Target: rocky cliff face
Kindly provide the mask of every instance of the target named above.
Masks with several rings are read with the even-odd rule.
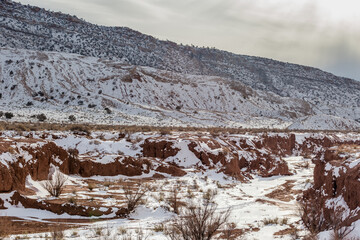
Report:
[[[46,134],[39,137],[29,133],[26,137],[18,138],[4,136],[0,139],[2,147],[0,154],[1,173],[0,178],[0,192],[6,192],[17,190],[25,191],[26,179],[29,175],[33,180],[47,180],[55,168],[66,174],[77,174],[83,177],[88,177],[96,175],[105,176],[123,175],[128,176],[155,175],[159,176],[163,175],[182,176],[186,174],[185,169],[194,168],[200,171],[216,170],[241,181],[248,181],[255,175],[266,177],[292,174],[289,170],[286,162],[281,158],[292,154],[301,155],[318,154],[316,159],[327,159],[318,161],[315,170],[315,188],[323,187],[327,195],[332,196],[331,190],[333,185],[331,174],[321,174],[326,169],[332,169],[329,164],[341,164],[337,161],[329,163],[325,161],[333,158],[328,152],[322,153],[325,149],[342,144],[360,144],[359,140],[355,140],[351,136],[339,137],[335,135],[309,134],[273,134],[212,136],[186,133],[178,135],[141,135],[124,138],[116,133],[107,140],[99,136],[65,135],[61,133]],[[340,190],[344,184],[356,184],[356,176],[336,183]],[[354,194],[355,188],[349,188],[343,198],[349,200]],[[340,167],[337,174],[357,171],[348,166],[348,169]],[[351,207],[357,204],[349,202]]]
[[[314,171],[314,184],[309,189],[305,191],[301,201],[305,202],[317,202],[318,206],[318,214],[322,214],[325,221],[320,227],[321,230],[333,229],[336,224],[343,226],[349,225],[359,219],[360,219],[359,209],[360,203],[360,197],[359,193],[360,189],[360,141],[356,141],[353,143],[344,144],[330,148],[317,154],[313,161],[316,165]]]
[[[153,169],[159,173],[163,172],[170,175],[181,176],[186,173],[175,166],[169,165],[165,163],[152,163],[151,159],[147,158],[118,155],[109,162],[96,161],[96,159],[85,156],[82,156],[86,159],[80,159],[73,149],[67,150],[57,145],[52,141],[44,141],[40,139],[25,139],[19,143],[14,139],[7,139],[0,139],[0,141],[3,145],[3,152],[0,152],[0,192],[8,192],[16,190],[25,191],[26,185],[26,179],[29,175],[34,181],[48,180],[56,168],[64,174],[75,174],[84,177],[88,177],[97,175],[104,176],[113,176],[117,175],[134,176],[138,176],[149,173]]]
[[[48,179],[51,167],[51,165],[58,167],[63,173],[69,174],[68,165],[69,158],[67,153],[64,149],[60,148],[51,142],[33,141],[34,140],[17,142],[13,140],[9,140],[2,143],[4,148],[0,156],[1,171],[0,182],[0,192],[7,192],[15,190],[25,190],[26,177],[29,175],[35,180],[44,180]]]

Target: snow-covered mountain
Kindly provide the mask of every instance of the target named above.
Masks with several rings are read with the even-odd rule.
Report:
[[[68,112],[69,115],[77,112],[84,117],[83,121],[110,122],[125,124],[172,125],[225,126],[285,127],[297,118],[311,115],[313,111],[309,104],[302,100],[285,97],[280,97],[274,94],[252,89],[239,82],[229,79],[217,77],[181,74],[147,67],[134,66],[118,62],[73,54],[63,53],[0,48],[0,82],[1,95],[0,104],[4,110],[18,111],[26,119],[37,111],[54,111],[49,116],[54,115],[55,120],[68,120],[63,114],[54,114],[58,112]],[[112,114],[107,114],[105,108],[111,109]]]
[[[79,121],[105,123],[152,125],[201,126],[245,127],[261,127],[284,128],[297,121],[315,114],[316,110],[307,101],[286,97],[281,97],[273,93],[253,89],[235,80],[217,77],[176,73],[149,67],[134,66],[115,61],[83,56],[75,54],[14,49],[8,48],[0,48],[0,91],[1,95],[0,106],[5,111],[13,111],[17,112],[16,116],[22,120],[29,120],[31,116],[38,112],[46,113],[46,117],[55,121],[68,121],[68,116],[75,114]],[[329,122],[311,127],[311,129],[333,129],[332,117],[328,116]],[[353,121],[335,127],[341,129],[351,129],[358,125]],[[337,117],[337,121],[344,122],[352,121]]]
[[[0,0],[0,46],[5,47],[1,52],[2,103],[4,107],[20,106],[23,113],[33,114],[35,107],[44,111],[52,111],[56,109],[69,112],[76,112],[85,118],[89,116],[88,112],[95,112],[94,117],[106,122],[165,125],[202,125],[261,127],[286,127],[292,124],[293,128],[303,127],[305,120],[309,117],[316,123],[318,118],[327,120],[312,125],[311,129],[340,129],[358,128],[360,120],[360,83],[353,80],[338,77],[314,68],[281,62],[263,58],[240,55],[214,49],[178,45],[172,42],[159,40],[124,27],[107,27],[91,24],[70,15],[47,11],[37,7],[27,6],[7,0]],[[100,107],[111,107],[117,114],[102,116],[103,111]],[[36,50],[37,52],[8,49],[10,48]],[[27,102],[31,102],[29,108],[22,108]],[[50,51],[63,52],[58,54],[43,52]],[[65,53],[74,53],[82,55],[70,55]]]

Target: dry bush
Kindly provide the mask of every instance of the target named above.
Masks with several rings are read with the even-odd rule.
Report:
[[[44,189],[46,189],[49,194],[54,197],[59,197],[62,192],[65,185],[65,183],[67,180],[67,179],[62,173],[58,172],[57,172],[51,177],[53,178],[46,181],[41,184]]]
[[[304,197],[299,203],[299,207],[298,209],[301,220],[306,229],[312,234],[316,234],[325,229],[327,229],[328,225],[324,217],[323,211],[323,207],[320,201],[318,200],[320,199],[315,192],[314,192],[311,197],[306,199]]]
[[[279,221],[280,220],[276,217],[277,218],[266,218],[261,221],[265,224],[263,225],[277,225]]]
[[[318,235],[315,233],[308,233],[308,234],[302,237],[301,239],[304,240],[319,240]],[[296,240],[298,239],[297,237]]]
[[[43,113],[36,115],[36,117],[40,122],[44,122],[47,118],[45,114]]]
[[[347,226],[342,223],[347,222],[351,215],[350,216],[346,216],[346,212],[344,207],[334,207],[331,212],[330,221],[330,227],[333,231],[332,235],[331,233],[332,240],[343,240],[347,239],[347,236],[354,230],[355,226]],[[345,219],[342,218],[345,216]]]
[[[129,183],[123,185],[122,189],[123,189],[126,200],[127,209],[128,213],[132,212],[140,203],[146,192],[146,188],[140,183],[142,182],[138,182],[135,187],[133,186]]]
[[[57,225],[53,227],[51,233],[50,232],[51,236],[51,239],[54,240],[60,240],[64,239],[64,231],[63,231],[64,229],[58,225]]]
[[[311,198],[304,199],[300,202],[299,211],[301,219],[303,224],[310,233],[303,239],[317,239],[317,234],[322,231],[327,230],[332,230],[332,236],[331,236],[333,240],[345,240],[350,233],[354,230],[354,226],[347,226],[343,223],[349,223],[352,215],[348,215],[343,207],[335,207],[330,209],[330,219],[325,220],[324,213],[324,207],[321,203],[317,192],[313,192],[310,197]]]
[[[3,115],[7,118],[5,119],[10,119],[14,117],[14,114],[10,112],[7,112]]]
[[[165,128],[160,129],[160,135],[163,136],[170,135],[171,134],[171,130],[170,129],[163,127]]]
[[[158,224],[157,224],[153,227],[153,231],[156,232],[164,232],[165,228],[164,224],[162,223]]]
[[[203,199],[208,202],[213,202],[214,199],[217,194],[218,193],[216,189],[213,190],[209,189],[203,194]]]
[[[111,180],[105,180],[102,184],[104,187],[109,188],[110,186],[114,184]]]
[[[67,118],[72,122],[76,121],[76,117],[73,115],[71,115]]]
[[[241,236],[235,236],[234,231],[235,233],[236,225],[237,224],[232,223],[228,223],[224,225],[226,226],[225,227],[223,231],[223,237],[227,240],[234,240],[239,238]]]
[[[120,239],[123,240],[144,240],[148,239],[149,236],[145,234],[143,230],[141,229],[143,228],[140,228],[135,231],[135,236],[133,236],[133,234],[129,232],[125,232],[124,235],[123,233]]]
[[[212,239],[220,228],[222,226],[227,223],[228,219],[230,215],[230,208],[225,212],[216,213],[217,205],[207,201],[202,205],[193,205],[181,213],[181,216],[174,219],[170,227],[167,229],[166,234],[171,240],[208,240]]]
[[[179,194],[178,190],[179,186],[177,185],[175,185],[171,190],[170,194],[171,194],[169,198],[168,197],[167,202],[173,210],[174,213],[179,214],[180,201],[179,200]]]
[[[98,237],[102,236],[103,234],[103,230],[104,228],[100,226],[95,226],[92,230],[95,236]]]
[[[89,136],[90,134],[90,130],[88,126],[82,125],[73,125],[70,129],[74,134],[85,135]]]

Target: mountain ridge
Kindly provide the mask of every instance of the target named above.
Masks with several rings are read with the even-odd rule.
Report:
[[[44,113],[50,122],[72,122],[67,118],[71,115],[75,115],[78,122],[91,122],[108,124],[129,125],[179,126],[265,128],[285,128],[296,123],[297,121],[316,114],[316,110],[304,100],[279,96],[273,93],[254,89],[234,80],[213,76],[192,75],[179,73],[142,66],[134,66],[111,60],[102,59],[74,54],[5,48],[0,48],[0,110],[16,112],[14,120],[25,121],[32,120],[34,114]],[[316,116],[310,129],[355,129],[360,126],[356,122],[339,117],[325,116],[320,124]],[[111,114],[105,114],[110,110]]]
[[[144,34],[126,27],[108,27],[92,24],[70,15],[57,12],[51,12],[37,7],[27,6],[7,0],[2,0],[0,6],[0,16],[2,20],[0,24],[0,46],[41,51],[50,51],[74,53],[82,55],[112,60],[133,65],[147,66],[163,70],[185,74],[213,76],[234,80],[234,85],[238,82],[256,90],[271,92],[277,96],[297,99],[307,102],[313,111],[312,115],[326,116],[360,122],[360,83],[350,79],[339,77],[316,68],[295,64],[291,64],[265,58],[234,54],[229,52],[210,48],[200,48],[189,46],[179,45],[173,42],[159,40],[149,35]]]

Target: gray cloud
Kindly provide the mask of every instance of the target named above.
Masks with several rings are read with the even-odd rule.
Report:
[[[21,2],[39,6],[76,15],[94,23],[111,26],[126,26],[157,37],[161,39],[168,39],[180,43],[214,47],[242,54],[261,56],[291,62],[318,67],[342,76],[352,77],[360,80],[360,47],[357,43],[360,39],[360,17],[356,11],[360,5],[354,0],[344,0],[340,1],[332,0],[310,0],[292,1],[290,5],[288,0],[176,0],[31,0],[21,0]]]
[[[330,45],[329,50],[324,49],[324,55],[323,61],[324,69],[329,70],[327,71],[333,72],[341,76],[344,76],[358,80],[360,80],[360,70],[359,72],[360,64],[360,49],[356,46],[358,43],[350,40],[352,39],[348,39],[342,38],[344,39],[340,39],[331,46]]]

